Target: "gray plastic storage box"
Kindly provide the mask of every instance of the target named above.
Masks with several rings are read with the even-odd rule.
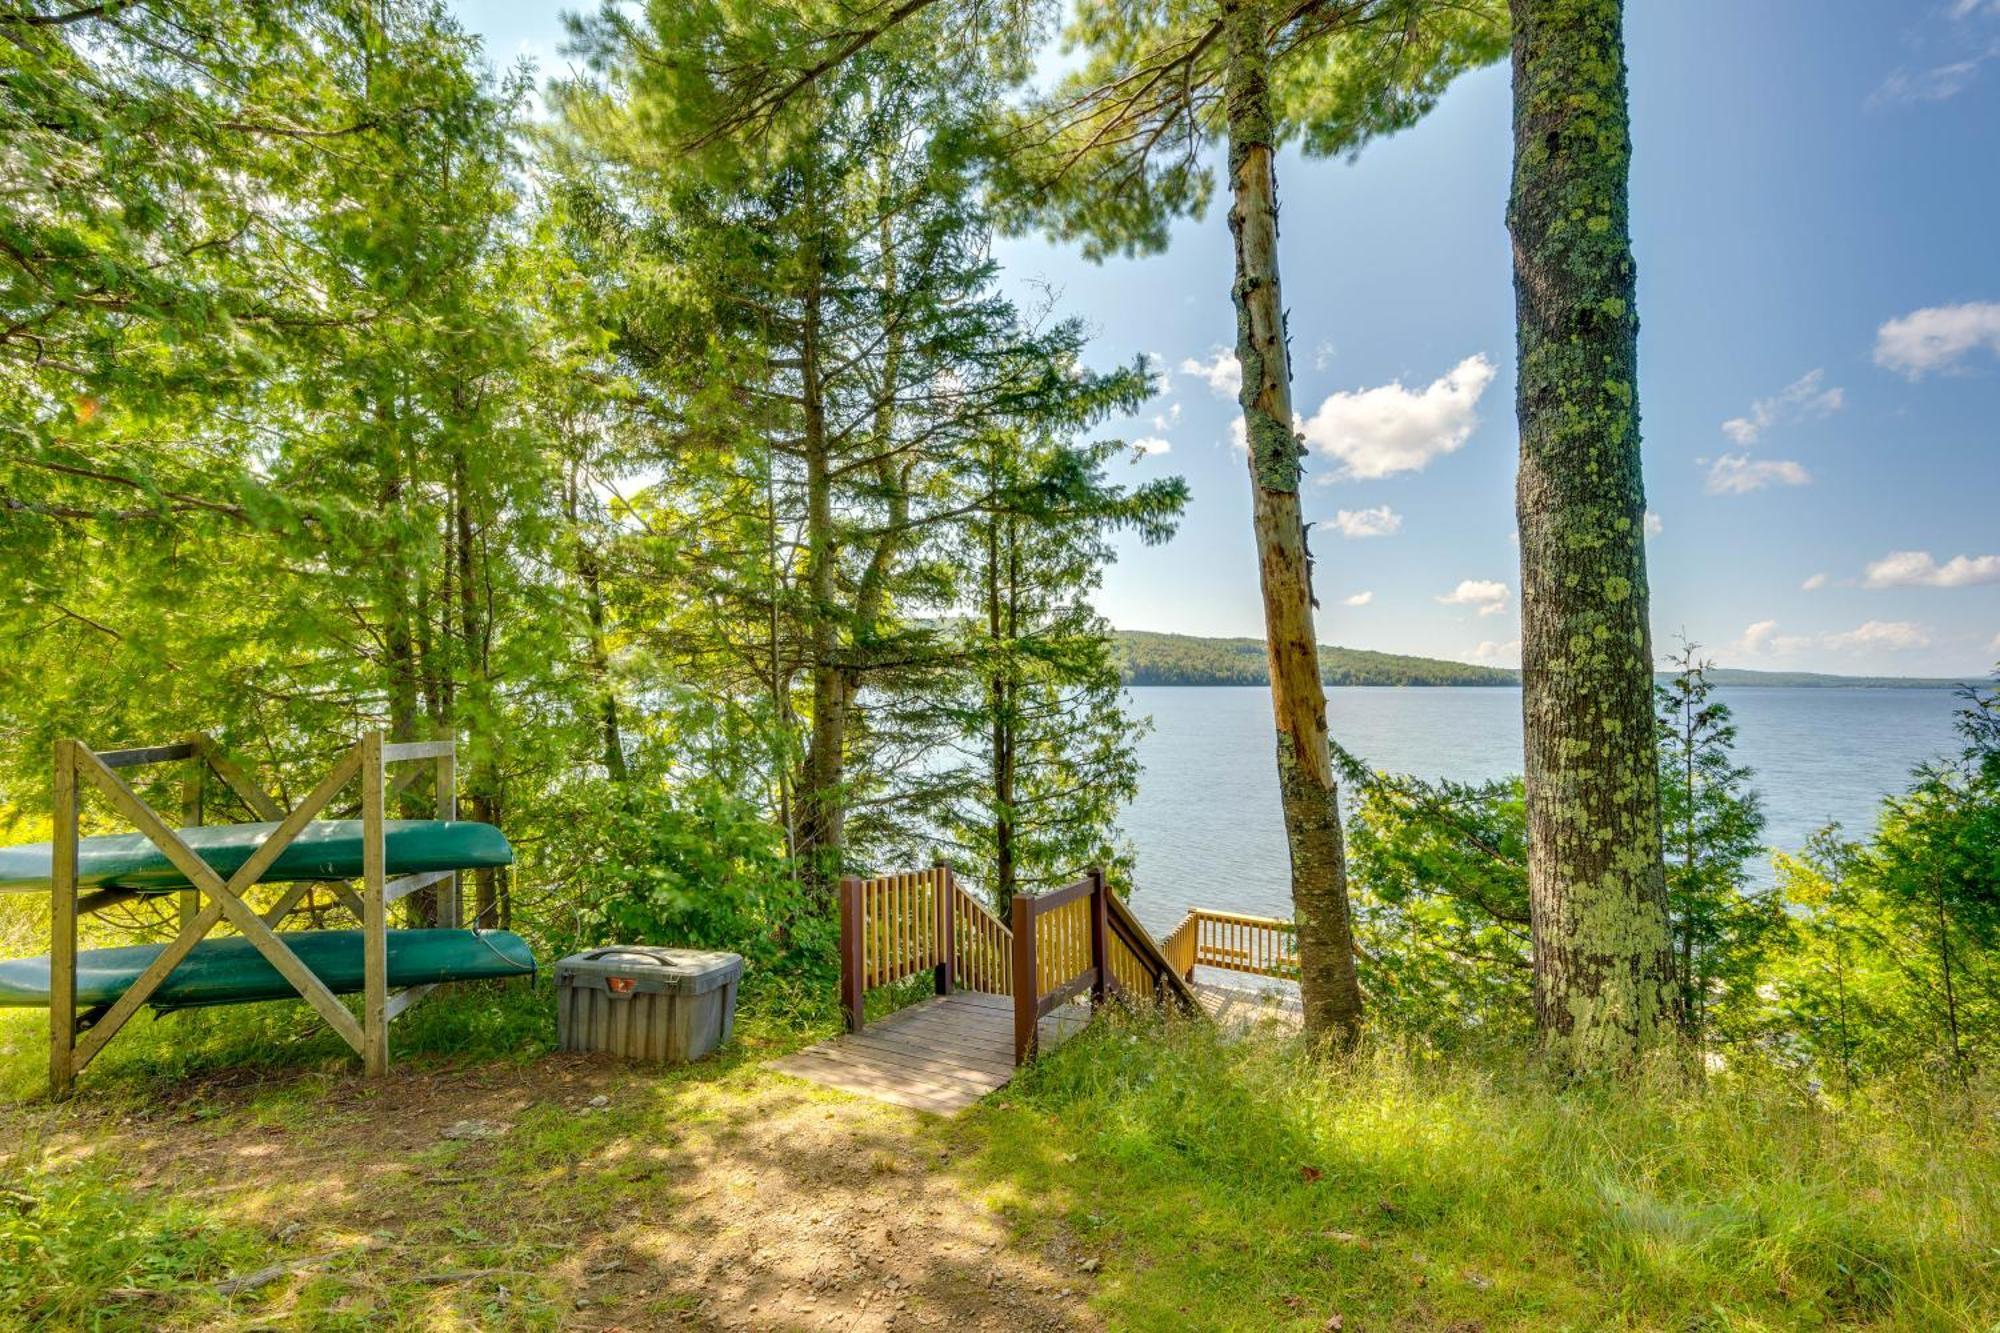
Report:
[[[609,946],[566,957],[556,964],[559,1048],[566,1051],[604,1052],[641,1060],[679,1063],[701,1058],[728,1040],[743,962],[738,954],[645,946]]]

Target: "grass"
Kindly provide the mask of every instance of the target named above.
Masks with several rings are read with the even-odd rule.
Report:
[[[1142,1329],[1713,1329],[1870,1328],[1988,1331],[2000,1325],[2000,1105],[1989,1091],[1889,1093],[1836,1110],[1769,1082],[1719,1077],[1691,1086],[1676,1070],[1618,1088],[1561,1088],[1515,1059],[1439,1061],[1379,1048],[1340,1063],[1309,1060],[1295,1043],[1266,1038],[1227,1044],[1203,1026],[1137,1022],[1098,1026],[1044,1060],[957,1131],[974,1141],[973,1180],[1012,1214],[1027,1237],[1066,1231],[1101,1253],[1107,1276],[1098,1303],[1114,1326]]]
[[[1780,1081],[1720,1076],[1693,1085],[1671,1069],[1620,1087],[1560,1087],[1517,1057],[1427,1057],[1381,1045],[1344,1062],[1316,1060],[1278,1036],[1226,1042],[1201,1025],[1130,1018],[1096,1024],[959,1120],[941,1123],[883,1110],[852,1150],[858,1204],[920,1176],[1000,1210],[1016,1249],[1085,1288],[1109,1327],[1144,1330],[1767,1330],[1809,1328],[2000,1331],[2000,1099],[1991,1087],[1882,1089],[1837,1107]],[[420,1005],[397,1030],[398,1076],[386,1090],[358,1077],[344,1048],[295,1003],[139,1019],[86,1075],[84,1095],[59,1108],[41,1101],[43,1015],[0,1012],[0,1328],[557,1328],[584,1321],[574,1302],[598,1287],[590,1256],[642,1249],[674,1269],[725,1237],[686,1232],[681,1218],[701,1193],[741,1191],[730,1155],[782,1095],[813,1124],[843,1100],[764,1072],[762,1061],[832,1029],[824,999],[769,986],[745,996],[737,1041],[725,1057],[667,1072],[553,1060],[549,992],[515,985],[452,988]],[[624,1293],[626,1327],[705,1322],[683,1289]],[[320,1261],[253,1294],[230,1297],[217,1284],[307,1254]],[[505,1116],[511,1131],[495,1141],[440,1139],[435,1126],[462,1116]],[[302,1195],[328,1199],[328,1222],[298,1233]],[[614,1094],[602,1112],[579,1109],[598,1087]]]
[[[679,1070],[640,1072],[601,1062],[552,1077],[553,1011],[548,987],[508,983],[445,988],[395,1026],[398,1096],[431,1122],[504,1111],[509,1125],[503,1140],[439,1140],[434,1124],[398,1139],[347,1049],[302,1003],[273,1003],[138,1017],[86,1072],[78,1098],[59,1106],[45,1102],[45,1012],[0,1009],[0,1328],[131,1329],[232,1326],[249,1310],[309,1329],[558,1328],[572,1308],[572,1283],[550,1272],[574,1247],[568,1221],[671,1206],[654,1156],[629,1150],[723,1118],[762,1060],[823,1033],[823,1016],[782,987],[769,986],[739,1014],[737,1039],[723,1055]],[[221,1283],[304,1254],[321,1259],[291,1278],[233,1298]],[[304,1194],[327,1197],[335,1222],[302,1230],[293,1217]],[[299,1163],[278,1147],[317,1140],[343,1155]],[[580,1115],[577,1102],[595,1087],[619,1092],[629,1080],[637,1091]],[[466,1284],[436,1282],[438,1273],[491,1275]],[[199,1165],[179,1160],[199,1143]]]

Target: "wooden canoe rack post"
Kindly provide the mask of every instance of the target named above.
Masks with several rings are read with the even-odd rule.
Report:
[[[387,1025],[431,988],[416,986],[391,997],[387,988],[387,915],[390,904],[422,888],[439,885],[439,920],[455,926],[459,918],[455,871],[439,871],[387,879],[385,838],[386,774],[392,765],[426,761],[435,766],[437,819],[455,819],[455,741],[391,743],[372,730],[341,754],[317,786],[289,813],[203,735],[166,745],[96,752],[73,738],[56,742],[54,760],[50,976],[50,1089],[57,1099],[69,1095],[76,1078],[194,948],[226,919],[363,1059],[367,1074],[380,1075],[388,1065]],[[79,917],[130,896],[115,890],[81,897],[78,886],[81,801],[93,789],[155,846],[193,887],[182,893],[179,932],[115,1002],[79,1016],[76,1008]],[[294,884],[263,914],[251,908],[242,897],[337,794],[359,780],[364,868],[359,892],[336,884],[335,895],[363,927],[364,987],[360,1021],[299,959],[273,929],[303,901],[311,883]],[[201,766],[206,766],[260,818],[279,825],[225,882],[120,775],[124,769],[184,760],[196,765],[182,789],[184,820],[200,823]]]

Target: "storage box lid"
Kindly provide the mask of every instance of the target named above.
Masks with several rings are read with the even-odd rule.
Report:
[[[699,994],[738,980],[744,967],[742,957],[736,953],[649,946],[613,946],[592,949],[565,958],[556,964],[557,986],[570,985],[610,990],[614,994],[633,992]]]

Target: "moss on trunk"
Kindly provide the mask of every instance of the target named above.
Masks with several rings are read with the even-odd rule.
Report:
[[[1235,266],[1232,293],[1237,315],[1237,355],[1243,372],[1240,400],[1244,413],[1275,722],[1282,808],[1290,851],[1293,901],[1299,936],[1307,1030],[1349,1042],[1359,1033],[1362,1005],[1353,953],[1342,831],[1329,746],[1313,614],[1311,570],[1298,494],[1302,445],[1294,431],[1286,335],[1278,267],[1273,122],[1269,84],[1268,14],[1261,0],[1224,4],[1229,54],[1226,99]]]
[[[1616,1068],[1670,1034],[1673,973],[1662,858],[1643,520],[1645,510],[1636,388],[1637,321],[1627,199],[1630,148],[1620,0],[1513,0],[1515,170],[1508,219],[1513,242],[1518,316],[1519,517],[1521,569],[1523,695],[1537,1018],[1551,1051],[1578,1069]]]

